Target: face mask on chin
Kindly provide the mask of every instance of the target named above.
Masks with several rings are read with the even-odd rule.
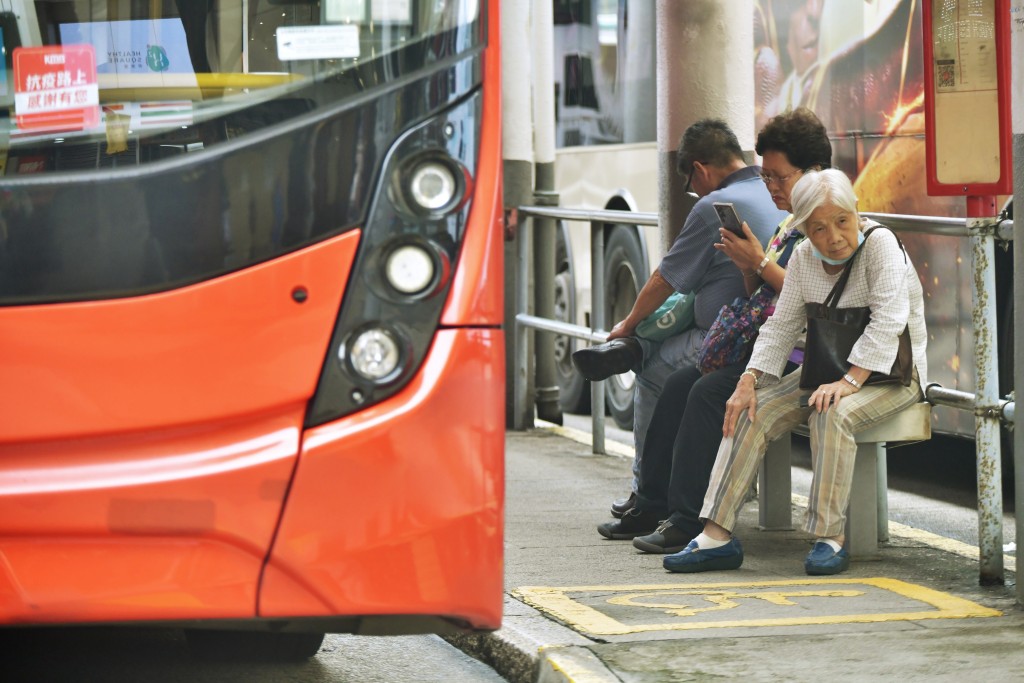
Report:
[[[818,251],[812,244],[812,250],[815,257],[822,261],[831,265],[844,265],[856,253],[856,249],[847,257],[843,259],[833,259],[825,256]],[[865,239],[864,233],[859,231],[858,234],[858,249]]]

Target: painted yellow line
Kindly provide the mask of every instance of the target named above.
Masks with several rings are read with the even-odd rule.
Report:
[[[821,578],[733,583],[554,587],[521,587],[511,592],[515,597],[581,631],[595,635],[622,635],[658,631],[672,631],[740,627],[764,627],[853,623],[873,623],[938,619],[980,618],[1002,616],[1001,612],[955,596],[894,579],[881,578]],[[617,597],[623,606],[622,593],[639,593],[656,600],[659,593],[665,596],[676,595],[699,597],[705,592],[717,599],[708,601],[719,606],[702,611],[722,609],[722,599],[761,597],[776,605],[800,606],[790,599],[805,595],[809,597],[854,597],[866,595],[864,591],[850,590],[816,591],[766,591],[764,595],[749,592],[757,589],[801,586],[841,586],[855,588],[859,586],[883,590],[926,605],[932,609],[888,613],[876,612],[773,618],[690,621],[682,620],[659,623],[625,623],[575,599],[573,595],[584,597],[589,593],[620,594],[605,600],[610,603]],[[646,610],[655,609],[660,614],[691,614],[701,610],[685,609],[663,609],[674,605],[662,602],[643,605],[632,598],[631,606]]]
[[[554,673],[559,675],[569,683],[617,683],[621,680],[609,672],[606,666],[591,651],[580,648],[554,647],[556,648],[541,648],[541,666],[550,668]],[[538,680],[549,681],[551,677],[542,674]]]
[[[904,539],[975,560],[979,558],[980,552],[978,547],[894,522],[889,520],[890,536],[897,536]],[[591,434],[575,429],[561,426],[541,420],[535,420],[536,427],[550,431],[565,438],[587,445],[592,446]],[[630,459],[634,458],[634,449],[617,442],[606,441],[606,450],[609,454]],[[1006,570],[1016,572],[1016,556],[1004,554],[1003,562]],[[792,494],[792,504],[805,508],[809,502],[806,497],[798,494]]]

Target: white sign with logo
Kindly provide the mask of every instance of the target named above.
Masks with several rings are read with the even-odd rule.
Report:
[[[276,32],[278,59],[282,61],[327,59],[349,59],[359,57],[360,51],[358,26],[352,24],[338,25],[290,27],[279,27]]]

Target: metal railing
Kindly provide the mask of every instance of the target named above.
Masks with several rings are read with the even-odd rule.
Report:
[[[1015,402],[998,397],[998,364],[995,333],[996,308],[995,297],[986,295],[995,287],[994,244],[996,240],[1010,241],[1013,237],[1013,221],[900,215],[864,212],[863,216],[876,220],[897,232],[909,232],[971,239],[974,268],[972,282],[974,337],[976,356],[976,393],[948,389],[932,382],[922,389],[928,403],[974,412],[976,425],[980,566],[981,583],[1003,582],[1001,456],[999,435],[1000,421],[1013,426]],[[532,414],[527,394],[528,336],[530,330],[538,330],[598,343],[607,340],[604,293],[604,231],[607,224],[658,226],[658,215],[654,213],[531,206],[520,206],[518,210],[521,216],[589,222],[591,231],[591,327],[529,315],[528,308],[533,221],[519,236],[515,336],[517,370],[512,391],[516,415]],[[592,448],[594,453],[605,454],[605,382],[591,382]]]

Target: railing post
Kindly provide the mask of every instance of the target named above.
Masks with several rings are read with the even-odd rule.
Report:
[[[592,331],[605,330],[607,326],[605,319],[604,242],[604,227],[602,223],[591,221],[591,325]],[[592,452],[596,454],[605,454],[605,386],[603,381],[591,382],[592,444]]]
[[[996,325],[997,316],[996,303],[993,220],[989,218],[968,218],[968,226],[971,236],[973,274],[972,281],[973,325],[975,360],[975,401],[979,535],[979,581],[983,585],[1004,583],[1002,518],[1003,514],[1002,495]]]

